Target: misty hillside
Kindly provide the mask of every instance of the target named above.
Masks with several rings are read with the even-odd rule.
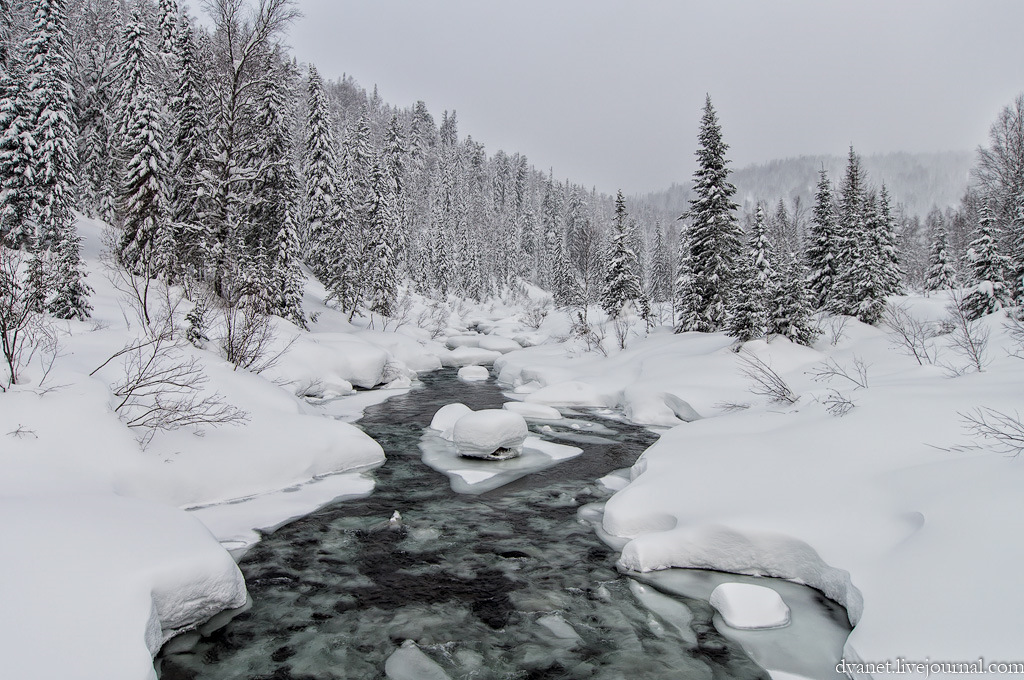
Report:
[[[967,151],[920,153],[901,152],[863,156],[862,162],[872,185],[886,184],[895,202],[902,205],[907,215],[926,215],[933,205],[942,208],[957,205],[966,189],[975,154]],[[745,209],[751,209],[758,200],[773,206],[781,197],[790,202],[798,197],[805,206],[813,205],[813,194],[820,170],[823,166],[836,183],[841,178],[847,157],[818,155],[777,160],[736,169],[730,178],[737,188],[736,201]],[[688,208],[689,188],[688,184],[675,184],[668,189],[641,197],[653,210],[670,214],[680,214]]]

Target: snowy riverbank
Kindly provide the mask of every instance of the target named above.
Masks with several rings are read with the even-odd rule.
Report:
[[[922,366],[898,349],[885,329],[849,322],[834,346],[829,332],[810,349],[779,339],[747,343],[745,352],[760,358],[786,381],[796,397],[795,404],[779,403],[753,393],[741,359],[725,335],[655,333],[606,358],[573,350],[572,345],[546,345],[507,355],[496,363],[501,379],[530,404],[618,408],[639,423],[673,427],[633,466],[631,483],[608,502],[604,522],[606,531],[629,539],[619,564],[642,571],[671,567],[696,567],[797,579],[814,586],[846,606],[855,628],[846,647],[847,660],[1011,660],[1021,657],[1018,613],[1024,606],[1024,592],[1017,568],[1024,556],[1024,515],[1020,499],[1024,465],[969,438],[959,415],[983,406],[1007,413],[1021,412],[1024,360],[1008,355],[1015,347],[998,313],[981,321],[992,332],[985,371],[951,377],[939,366]],[[943,317],[945,298],[892,299],[923,319]],[[856,359],[867,365],[867,388],[835,374],[828,380],[814,380],[829,359],[857,379]],[[855,404],[842,418],[830,413],[828,406],[836,392]],[[943,361],[962,365],[942,336],[933,339]]]

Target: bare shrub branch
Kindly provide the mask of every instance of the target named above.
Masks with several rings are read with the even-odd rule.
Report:
[[[756,395],[769,397],[772,401],[793,404],[798,400],[798,396],[791,389],[782,377],[760,358],[746,351],[741,351],[737,354],[741,364],[741,373],[751,381],[750,391]]]
[[[0,370],[0,394],[19,382],[22,370],[38,360],[43,373],[39,385],[46,379],[58,355],[59,347],[58,331],[42,312],[35,307],[31,290],[22,279],[21,270],[24,256],[21,251],[16,251],[0,246],[0,349],[3,355],[4,365]]]
[[[968,361],[968,369],[972,368],[981,373],[989,362],[987,351],[990,335],[990,331],[977,320],[971,319],[964,307],[964,299],[962,294],[954,291],[951,303],[947,308],[948,314],[948,325],[953,328],[949,336],[951,350]],[[964,371],[956,371],[957,376]]]
[[[851,317],[843,315],[823,315],[819,320],[818,326],[819,332],[823,335],[827,335],[831,346],[836,346],[845,336],[845,329]]]
[[[830,382],[833,378],[838,377],[845,379],[854,385],[855,389],[868,388],[868,371],[869,365],[861,358],[854,355],[853,366],[841,366],[832,358],[812,368],[808,373],[815,382]]]
[[[856,406],[855,402],[847,396],[834,389],[830,389],[828,394],[822,402],[828,412],[834,416],[841,417],[845,415]]]
[[[1016,457],[1024,450],[1024,424],[1019,413],[1015,411],[1012,415],[989,408],[977,408],[967,413],[958,413],[967,431],[973,435],[981,438],[988,442],[993,450]]]
[[[934,323],[929,322],[918,319],[911,315],[905,306],[891,304],[887,306],[883,316],[884,323],[891,329],[889,335],[895,345],[905,353],[915,358],[920,365],[934,365],[937,360],[937,349],[933,339],[938,331]]]

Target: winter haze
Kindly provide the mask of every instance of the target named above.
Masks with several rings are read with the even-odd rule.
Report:
[[[462,131],[487,144],[489,153],[501,149],[524,152],[533,164],[605,192],[646,193],[689,179],[694,167],[692,148],[705,93],[709,93],[719,111],[734,167],[805,154],[843,155],[851,143],[861,153],[972,150],[985,141],[992,118],[1019,90],[1024,80],[1018,33],[1024,19],[1024,4],[1012,1],[812,2],[618,2],[611,0],[524,1],[516,3],[301,0],[302,16],[289,36],[298,59],[317,63],[326,79],[348,74],[369,90],[376,83],[384,100],[405,107],[422,98],[434,113],[456,108]]]

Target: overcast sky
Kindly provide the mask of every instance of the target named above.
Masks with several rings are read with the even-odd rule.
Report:
[[[554,168],[555,175],[609,192],[621,188],[629,193],[660,189],[690,178],[701,108],[707,92],[719,113],[733,166],[805,154],[843,154],[851,142],[858,152],[969,150],[984,142],[992,119],[1024,88],[1024,3],[1020,0],[802,0],[750,2],[661,0],[297,0],[304,15],[292,28],[289,41],[300,61],[313,61],[329,79],[348,73],[369,90],[376,84],[385,101],[404,107],[422,98],[438,122],[444,109],[457,109],[460,136],[471,135],[493,151],[523,152],[540,169]]]

